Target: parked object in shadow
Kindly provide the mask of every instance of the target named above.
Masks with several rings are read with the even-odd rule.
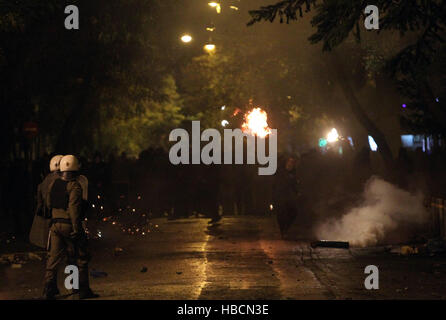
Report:
[[[320,247],[327,248],[338,248],[349,249],[349,242],[339,241],[334,241],[320,240],[318,241],[312,242],[311,245],[312,248]]]

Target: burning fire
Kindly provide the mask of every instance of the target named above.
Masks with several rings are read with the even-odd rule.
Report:
[[[267,120],[267,113],[260,108],[254,108],[245,115],[245,121],[242,126],[242,131],[247,134],[255,135],[261,138],[264,138],[268,135],[272,133],[272,132],[268,125]]]

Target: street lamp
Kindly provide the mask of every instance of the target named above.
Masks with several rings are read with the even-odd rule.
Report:
[[[215,52],[216,48],[217,47],[213,44],[209,43],[210,44],[206,44],[204,47],[204,50],[209,53],[210,53],[210,54]]]
[[[189,43],[193,40],[192,36],[188,35],[190,34],[186,34],[181,37],[181,41],[184,43]]]
[[[213,8],[215,8],[218,14],[222,13],[221,12],[221,7],[220,3],[216,2],[212,1],[214,2],[210,2],[207,4]]]

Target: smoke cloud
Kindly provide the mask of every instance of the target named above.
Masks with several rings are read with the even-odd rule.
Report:
[[[409,235],[407,231],[413,228],[419,227],[428,220],[428,214],[426,209],[423,204],[424,197],[421,192],[412,194],[376,177],[372,177],[366,184],[363,194],[363,199],[361,205],[352,209],[340,218],[326,221],[316,228],[316,235],[321,239],[343,241],[349,241],[352,246],[373,246],[386,241],[406,241]]]

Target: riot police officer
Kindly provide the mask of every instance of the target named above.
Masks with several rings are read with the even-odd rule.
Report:
[[[60,162],[61,177],[53,181],[50,185],[50,190],[48,194],[48,203],[51,209],[52,223],[50,230],[49,251],[49,255],[46,268],[45,278],[44,299],[53,299],[57,293],[57,267],[62,261],[64,255],[68,255],[68,261],[75,261],[79,271],[79,290],[75,292],[82,299],[99,297],[90,290],[89,282],[88,265],[90,258],[87,246],[87,240],[85,232],[82,226],[82,221],[84,220],[82,206],[82,188],[77,180],[78,172],[80,167],[77,158],[71,155],[67,155],[62,158]]]
[[[60,160],[64,157],[61,155],[55,155],[50,161],[50,172],[38,186],[37,191],[37,200],[36,213],[30,233],[29,238],[31,243],[39,247],[47,249],[48,245],[48,239],[51,220],[51,210],[47,202],[48,195],[50,184],[60,177],[60,169],[59,171]],[[54,294],[59,294],[57,287],[55,287]]]
[[[55,180],[60,177],[60,162],[63,157],[62,155],[55,155],[50,161],[50,172],[44,179],[41,184],[38,185],[37,192],[37,201],[36,214],[41,217],[50,218],[51,216],[48,205],[46,202],[47,195],[49,190],[49,185]]]

